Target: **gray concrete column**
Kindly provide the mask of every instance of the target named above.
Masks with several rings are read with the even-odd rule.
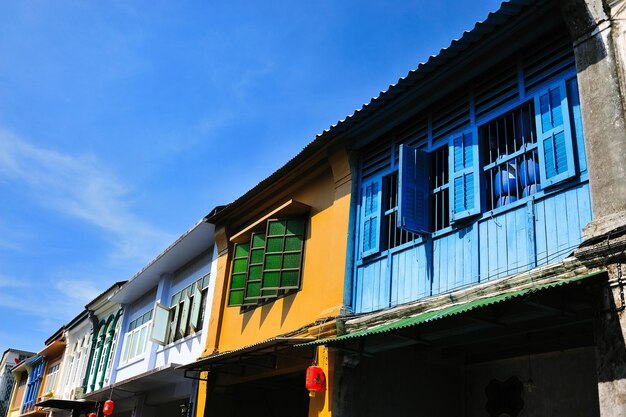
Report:
[[[614,25],[609,15],[611,8],[602,0],[561,0],[561,8],[573,40],[579,89],[592,201],[594,220],[585,231],[585,238],[601,235],[612,229],[626,224],[626,126],[624,112],[624,94],[620,77],[622,65],[616,60],[624,55],[616,53],[613,33]]]
[[[599,314],[595,320],[596,348],[596,371],[598,379],[598,390],[600,417],[615,417],[626,416],[626,348],[624,340],[626,333],[626,312],[620,308],[621,304],[620,288],[615,280],[616,266],[612,265],[609,269],[610,273],[609,284],[601,289]]]

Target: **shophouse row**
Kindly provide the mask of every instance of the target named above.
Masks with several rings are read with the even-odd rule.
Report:
[[[625,2],[613,0],[510,0],[359,110],[324,131],[291,160],[232,203],[216,207],[133,277],[112,285],[46,341],[38,353],[11,352],[10,391],[0,398],[0,410],[10,417],[38,415],[153,417],[190,416],[205,417],[384,416],[621,416],[626,415],[626,305],[622,262],[626,251],[626,71]]]

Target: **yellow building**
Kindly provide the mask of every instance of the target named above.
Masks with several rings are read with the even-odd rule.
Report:
[[[335,334],[335,320],[343,305],[352,178],[348,154],[342,142],[318,139],[271,176],[228,206],[217,208],[206,218],[215,225],[215,238],[219,252],[217,277],[206,349],[201,360],[185,368],[189,371],[198,371],[200,378],[196,415],[228,417],[248,416],[331,416],[333,357],[325,348],[299,347],[302,343]],[[326,377],[326,389],[310,397],[305,385],[305,370],[314,363],[322,367]]]

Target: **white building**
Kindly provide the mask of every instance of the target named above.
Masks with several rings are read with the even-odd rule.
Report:
[[[213,294],[217,255],[214,248],[213,226],[201,220],[114,293],[109,302],[122,305],[124,313],[121,323],[119,342],[111,359],[112,365],[110,376],[103,385],[98,385],[84,397],[91,400],[101,400],[112,398],[115,402],[115,414],[121,417],[159,416],[170,417],[187,413],[193,409],[196,381],[185,377],[184,372],[175,368],[194,361],[201,355],[206,341],[210,310],[207,305]]]

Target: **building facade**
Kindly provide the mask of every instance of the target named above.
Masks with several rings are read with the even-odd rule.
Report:
[[[311,344],[339,350],[343,366],[336,368],[333,414],[343,416],[396,415],[492,415],[615,416],[625,414],[624,390],[624,312],[622,271],[626,190],[621,179],[626,156],[622,89],[623,26],[616,14],[622,13],[622,2],[564,1],[514,1],[504,2],[501,8],[352,116],[327,131],[327,136],[339,135],[348,140],[355,155],[359,194],[353,199],[352,262],[345,304],[351,313],[340,320],[340,336]]]
[[[330,415],[334,355],[323,348],[294,348],[295,344],[306,342],[334,332],[334,320],[341,312],[344,289],[343,274],[345,270],[350,194],[352,185],[347,151],[339,142],[310,146],[281,169],[230,205],[216,209],[206,219],[215,225],[218,259],[216,285],[206,348],[200,360],[186,367],[187,371],[204,382],[200,387],[197,415],[226,416],[239,416],[253,413],[260,416]],[[305,370],[314,362],[326,372],[328,390],[311,398],[305,387]]]
[[[17,364],[34,355],[34,353],[15,349],[7,349],[3,354],[0,363],[0,417],[6,417],[10,408],[13,390],[16,388],[16,380],[12,372],[13,369]]]
[[[184,372],[175,368],[192,362],[202,354],[206,341],[210,310],[208,304],[213,295],[216,258],[214,251],[213,226],[202,220],[196,224],[149,264],[111,295],[109,301],[123,307],[124,318],[118,322],[119,340],[111,350],[109,365],[112,369],[101,385],[97,385],[85,395],[85,399],[101,402],[110,398],[116,402],[116,415],[137,417],[191,415],[195,406],[196,381],[185,377]]]

